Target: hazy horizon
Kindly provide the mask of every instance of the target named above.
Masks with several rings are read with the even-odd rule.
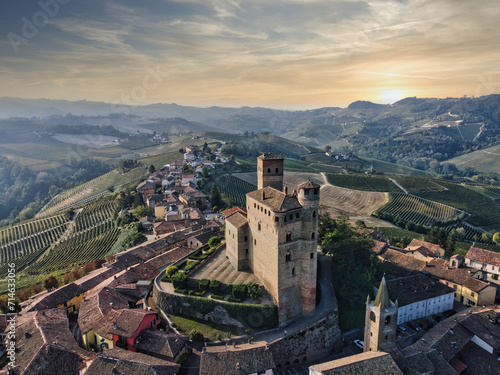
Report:
[[[136,105],[167,103],[200,107],[264,107],[285,110],[296,110],[326,107],[344,107],[358,99],[383,104],[392,103],[406,97],[429,97],[438,98],[487,95],[500,92],[500,34],[496,25],[500,15],[500,3],[490,0],[479,3],[468,0],[458,3],[450,0],[428,1],[407,0],[379,1],[284,0],[276,2],[224,0],[206,2],[199,0],[156,0],[141,4],[131,0],[102,2],[91,0],[83,3],[67,0],[28,0],[4,5],[0,42],[0,96],[36,99],[83,100]]]

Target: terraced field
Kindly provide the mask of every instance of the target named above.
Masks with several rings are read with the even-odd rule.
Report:
[[[391,193],[389,203],[377,210],[378,214],[388,213],[394,216],[394,217],[399,216],[403,221],[408,222],[410,221],[416,224],[427,226],[431,225],[437,221],[445,221],[453,219],[457,217],[460,211],[453,207],[409,194],[401,193]]]

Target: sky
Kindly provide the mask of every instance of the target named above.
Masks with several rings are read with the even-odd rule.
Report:
[[[357,99],[390,104],[404,97],[446,97],[477,96],[500,93],[500,2],[496,0],[394,0],[390,1],[370,0],[146,0],[25,0],[3,2],[0,17],[0,96],[100,101],[125,104],[173,103],[200,106],[263,106],[285,110],[347,105]]]

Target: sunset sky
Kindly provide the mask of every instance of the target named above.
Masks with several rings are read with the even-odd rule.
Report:
[[[381,103],[393,102],[407,96],[428,97],[456,97],[500,93],[500,2],[496,0],[406,0],[402,1],[274,0],[150,0],[146,1],[128,0],[41,0],[42,7],[37,0],[3,1],[0,19],[0,96],[117,102],[129,101],[133,104],[168,103],[203,106],[264,106],[282,109],[300,109],[327,106],[345,106],[355,100],[368,100]]]

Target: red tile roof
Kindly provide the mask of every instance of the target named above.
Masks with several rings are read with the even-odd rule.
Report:
[[[488,264],[498,266],[500,267],[500,253],[479,248],[471,246],[469,250],[466,255],[466,259],[468,259]]]

